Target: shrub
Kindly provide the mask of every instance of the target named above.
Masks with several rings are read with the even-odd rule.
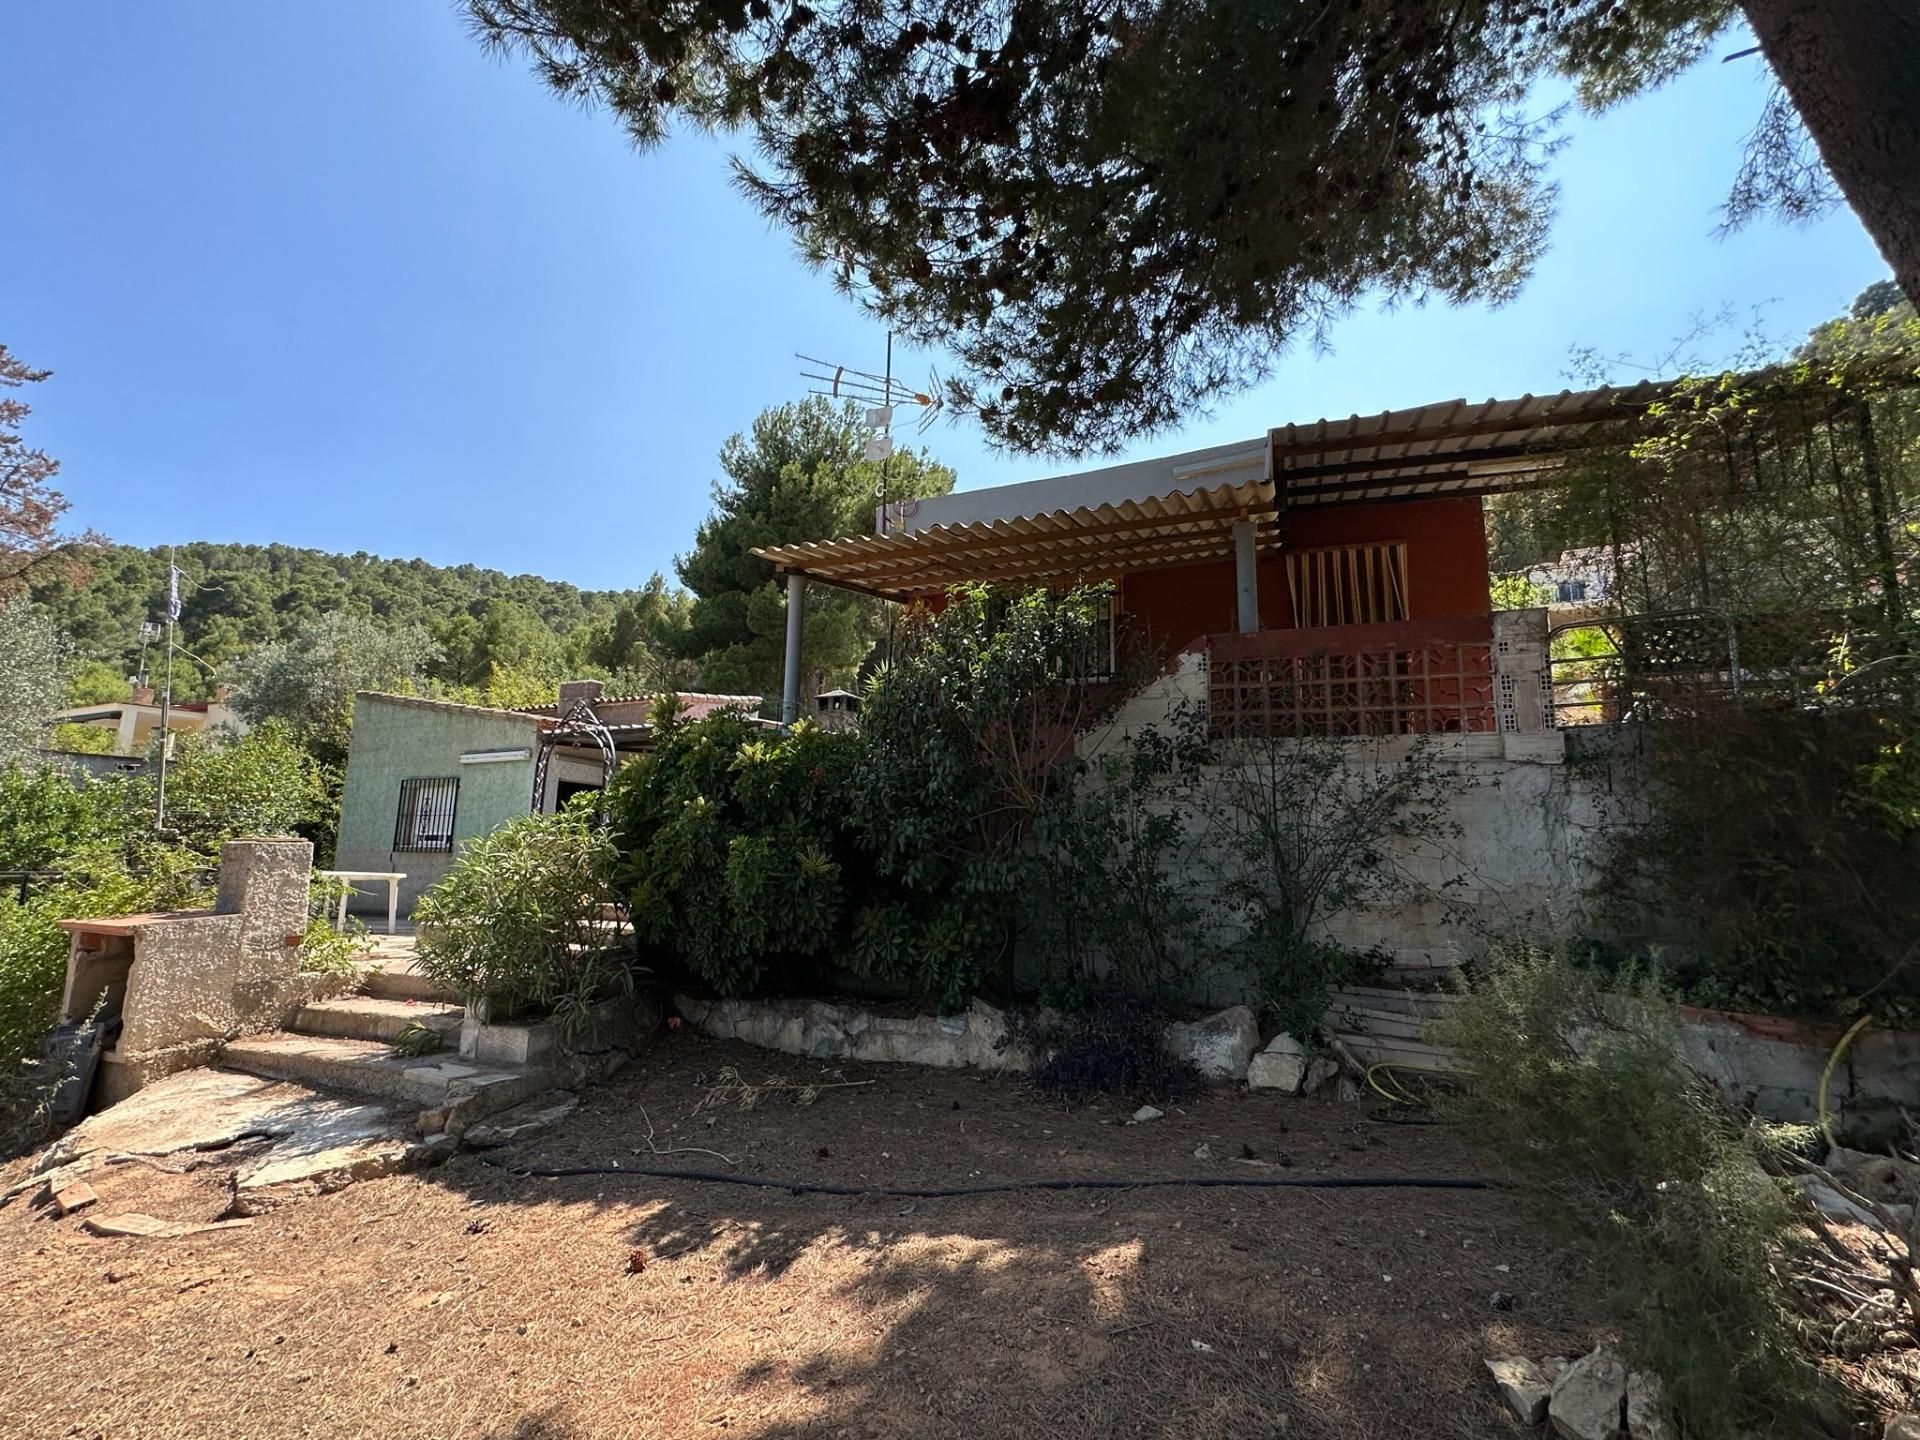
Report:
[[[1920,830],[1903,820],[1900,798],[1907,783],[1901,727],[1913,725],[1913,709],[1797,711],[1756,703],[1700,705],[1693,713],[1669,713],[1645,738],[1649,802],[1643,814],[1616,816],[1598,896],[1604,928],[1626,948],[1660,945],[1677,987],[1690,1001],[1708,1006],[1850,1019],[1865,1007],[1898,1025],[1920,1016],[1920,968],[1913,964],[1912,936],[1920,929],[1920,889],[1911,882],[1920,861]]]
[[[175,757],[168,769],[166,821],[173,838],[181,845],[215,857],[225,839],[248,835],[295,834],[314,840],[320,853],[330,849],[332,820],[328,774],[296,741],[285,724],[271,719],[237,739],[182,734],[175,737]],[[129,783],[136,802],[130,809],[137,815],[152,815],[154,778],[145,774]]]
[[[115,823],[125,787],[113,781],[78,785],[65,771],[43,766],[0,766],[0,870],[42,870],[52,868],[60,855],[129,828]]]
[[[1167,1014],[1164,1007],[1139,996],[1111,990],[1096,993],[1082,1008],[1039,1021],[1029,1017],[1014,1021],[1014,1038],[1041,1053],[1031,1074],[1037,1089],[1074,1101],[1098,1093],[1145,1101],[1175,1099],[1199,1087],[1202,1079],[1195,1067],[1169,1050],[1166,1043]]]
[[[1109,985],[1131,995],[1173,998],[1214,952],[1212,937],[1217,897],[1201,876],[1210,874],[1215,857],[1202,850],[1198,810],[1209,752],[1204,711],[1187,705],[1173,710],[1166,726],[1145,726],[1091,762],[1072,761],[1064,784],[1057,782],[1033,829],[1021,925],[1039,955],[1043,994],[1067,1003]]]
[[[911,611],[903,624],[893,663],[874,680],[862,709],[858,760],[848,798],[851,823],[884,888],[885,914],[862,913],[860,964],[873,971],[889,956],[902,956],[916,989],[952,1005],[981,984],[1011,988],[1013,941],[1022,896],[1032,881],[1038,834],[1051,814],[1062,827],[1071,825],[1069,795],[1086,773],[1075,757],[1075,739],[1108,719],[1155,665],[1145,651],[1123,652],[1110,676],[1106,593],[1098,587],[1057,594],[1037,590],[1014,595],[972,585],[953,589],[940,609]]]
[[[621,769],[608,795],[620,855],[619,880],[628,897],[637,939],[723,993],[738,994],[767,984],[791,989],[818,975],[852,943],[852,896],[872,897],[871,873],[846,823],[856,737],[802,723],[783,735],[742,716],[724,713],[695,722],[673,720],[657,725],[655,749]]]
[[[211,901],[203,869],[162,847],[144,847],[130,860],[118,849],[95,846],[72,850],[62,857],[63,879],[31,889],[23,903],[14,889],[0,890],[0,1129],[9,1129],[34,1108],[40,1096],[59,1077],[41,1075],[31,1063],[45,1033],[58,1021],[70,939],[58,923],[64,919],[133,913],[203,904]]]
[[[1419,736],[1403,751],[1388,749],[1388,742],[1313,734],[1222,742],[1216,748],[1217,780],[1204,791],[1225,906],[1237,917],[1245,938],[1231,952],[1251,973],[1266,1017],[1293,1035],[1310,1035],[1319,1027],[1332,988],[1367,972],[1373,961],[1323,936],[1324,923],[1349,911],[1398,905],[1435,894],[1455,880],[1429,886],[1406,863],[1419,853],[1441,854],[1460,831],[1449,806],[1462,778],[1446,769],[1430,736]]]
[[[606,833],[593,823],[591,806],[574,805],[556,814],[522,816],[469,843],[448,875],[422,895],[413,912],[419,933],[418,962],[421,970],[499,1020],[540,1012],[576,1017],[608,986],[628,976],[624,958],[609,952],[622,927],[605,917],[616,896],[611,880],[617,853]]]
[[[1642,982],[1625,995],[1603,995],[1588,976],[1563,958],[1537,948],[1509,947],[1496,952],[1435,1038],[1457,1048],[1471,1065],[1471,1081],[1447,1104],[1468,1132],[1494,1146],[1535,1182],[1601,1266],[1638,1361],[1663,1376],[1686,1433],[1707,1438],[1751,1431],[1809,1433],[1820,1378],[1802,1350],[1792,1303],[1775,1262],[1796,1235],[1782,1190],[1759,1165],[1768,1142],[1685,1067],[1658,991]]]

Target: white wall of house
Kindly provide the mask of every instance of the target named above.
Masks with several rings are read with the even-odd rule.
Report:
[[[1318,927],[1324,937],[1358,950],[1381,952],[1402,970],[1452,965],[1484,948],[1489,939],[1519,935],[1545,939],[1579,922],[1577,910],[1595,877],[1612,814],[1639,803],[1636,767],[1628,756],[1569,762],[1568,732],[1546,728],[1536,692],[1529,696],[1525,678],[1545,654],[1530,638],[1531,629],[1544,630],[1544,612],[1534,611],[1525,633],[1508,634],[1505,653],[1521,704],[1503,700],[1502,722],[1527,726],[1498,733],[1367,737],[1339,740],[1350,776],[1403,760],[1414,746],[1423,745],[1449,781],[1439,820],[1453,834],[1443,840],[1387,839],[1391,867],[1413,883],[1415,898],[1381,908],[1352,908]],[[1188,653],[1171,672],[1126,705],[1110,727],[1084,737],[1080,752],[1091,759],[1120,747],[1144,726],[1166,726],[1178,707],[1191,706],[1203,713],[1207,698],[1204,656]],[[1220,742],[1223,763],[1209,768],[1198,782],[1213,792],[1188,807],[1195,820],[1181,870],[1201,891],[1217,881],[1226,862],[1220,836],[1207,836],[1201,817],[1221,814],[1224,788],[1245,783],[1231,742]],[[1224,970],[1201,979],[1192,998],[1211,1005],[1250,999],[1249,977]]]

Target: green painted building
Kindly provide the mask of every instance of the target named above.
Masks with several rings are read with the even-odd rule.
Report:
[[[531,811],[551,812],[581,790],[601,788],[606,770],[597,745],[561,742],[552,748],[543,794],[535,807],[534,776],[542,734],[552,729],[563,706],[584,698],[624,759],[650,743],[653,697],[603,698],[593,682],[569,682],[554,705],[523,710],[493,709],[419,697],[363,692],[356,697],[334,864],[335,869],[405,873],[399,895],[402,914],[409,913],[418,895],[448,873],[465,843]],[[730,707],[758,711],[760,696],[691,694],[678,696],[682,712],[693,719]],[[384,892],[361,896],[356,904],[384,916]]]

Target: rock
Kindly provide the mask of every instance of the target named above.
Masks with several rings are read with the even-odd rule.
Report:
[[[82,1223],[84,1228],[94,1235],[105,1237],[176,1238],[201,1233],[250,1226],[254,1221],[244,1218],[205,1222],[163,1221],[142,1213],[130,1212],[112,1216],[90,1217]]]
[[[1335,1060],[1323,1056],[1312,1059],[1308,1064],[1301,1087],[1302,1094],[1316,1094],[1340,1075],[1340,1066]]]
[[[547,1128],[571,1113],[578,1104],[578,1097],[564,1091],[547,1092],[468,1127],[462,1139],[472,1148],[492,1148],[516,1142]]]
[[[59,1215],[64,1217],[97,1202],[99,1198],[93,1187],[84,1180],[76,1180],[55,1191],[52,1196],[52,1202]]]
[[[1203,1143],[1193,1151],[1193,1156],[1196,1160],[1207,1161],[1212,1159],[1211,1144]]]
[[[1553,1385],[1547,1413],[1554,1434],[1565,1440],[1621,1440],[1628,1374],[1624,1365],[1610,1350],[1602,1347],[1569,1365]]]
[[[1625,1410],[1626,1429],[1630,1440],[1674,1440],[1676,1432],[1665,1400],[1663,1383],[1658,1375],[1648,1372],[1632,1371],[1627,1380]]]
[[[1815,1209],[1823,1215],[1879,1230],[1886,1228],[1871,1212],[1850,1200],[1815,1175],[1800,1175],[1793,1178],[1792,1183]]]
[[[1163,1117],[1163,1111],[1150,1105],[1143,1105],[1132,1115],[1132,1123],[1142,1123],[1158,1119]]]
[[[1310,1058],[1304,1048],[1292,1037],[1284,1034],[1277,1037],[1263,1050],[1250,1059],[1247,1075],[1249,1088],[1280,1090],[1288,1094],[1298,1093],[1309,1069]]]
[[[1572,1362],[1568,1357],[1551,1356],[1543,1358],[1539,1363],[1542,1369],[1546,1374],[1550,1383],[1558,1381]]]
[[[1244,1079],[1248,1077],[1250,1059],[1259,1047],[1258,1023],[1251,1009],[1243,1005],[1225,1009],[1196,1022],[1170,1024],[1166,1031],[1168,1047],[1175,1054],[1189,1061],[1206,1077],[1214,1079]]]
[[[1503,1400],[1521,1422],[1528,1425],[1538,1425],[1545,1419],[1551,1388],[1551,1380],[1538,1364],[1524,1357],[1512,1356],[1485,1361]]]
[[[1883,1434],[1883,1440],[1920,1440],[1920,1413],[1907,1412],[1894,1415],[1887,1421]]]

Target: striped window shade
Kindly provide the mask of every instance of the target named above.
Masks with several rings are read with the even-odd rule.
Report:
[[[1372,544],[1303,549],[1285,552],[1286,571],[1295,624],[1299,628],[1396,622],[1408,619],[1406,542],[1391,541]]]

